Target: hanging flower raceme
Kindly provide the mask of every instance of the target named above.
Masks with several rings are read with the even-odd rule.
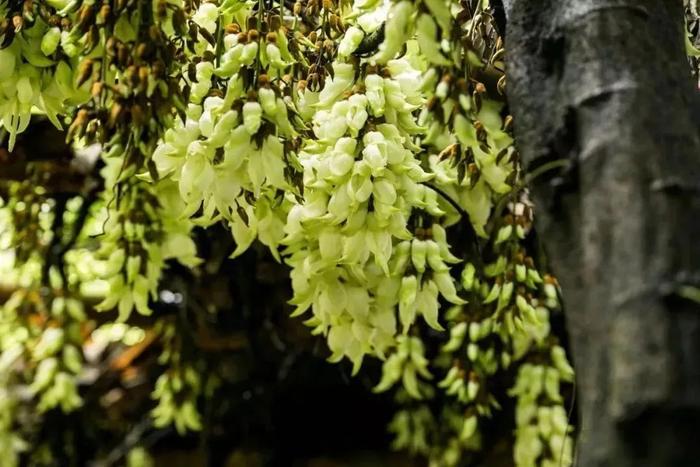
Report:
[[[221,49],[204,44],[220,56],[194,64],[189,68],[190,102],[183,121],[167,131],[153,156],[159,175],[177,180],[182,198],[186,204],[183,216],[196,216],[196,223],[207,225],[222,220],[229,225],[237,245],[234,256],[246,250],[256,237],[268,245],[275,254],[282,235],[281,229],[289,202],[285,198],[284,193],[294,191],[294,174],[297,169],[295,150],[300,120],[293,124],[295,112],[291,98],[287,72],[293,60],[288,47],[288,31],[281,23],[279,14],[254,15],[247,4],[242,4],[234,17],[226,8],[204,3],[193,18],[201,27],[213,33],[226,27]],[[265,34],[261,33],[257,26],[262,19],[270,30]]]
[[[89,95],[85,89],[81,89],[76,82],[77,70],[77,62],[64,54],[60,45],[62,26],[60,18],[56,15],[42,17],[38,12],[39,8],[34,4],[34,11],[25,15],[32,18],[31,22],[20,16],[13,16],[11,21],[5,18],[0,24],[0,104],[0,129],[4,129],[9,135],[8,146],[11,151],[15,144],[17,135],[26,130],[30,122],[32,112],[43,113],[57,128],[62,129],[61,119],[70,108],[86,100]],[[0,18],[5,17],[0,10]]]
[[[186,266],[193,267],[199,263],[196,254],[196,247],[190,236],[191,223],[182,221],[177,216],[184,206],[173,183],[164,182],[156,186],[133,178],[124,191],[118,192],[119,198],[108,198],[104,223],[100,226],[102,239],[99,255],[105,259],[101,271],[96,271],[108,284],[108,291],[103,301],[96,308],[105,311],[117,308],[120,320],[126,320],[134,308],[141,314],[150,315],[152,311],[149,305],[149,299],[156,299],[161,275],[167,260],[174,259]],[[125,176],[120,172],[121,162],[116,158],[111,158],[103,171],[104,175],[110,186],[115,186],[118,177]],[[108,196],[117,196],[108,190]]]
[[[419,315],[431,326],[441,330],[438,318],[438,298],[442,296],[455,303],[463,303],[456,293],[447,265],[456,262],[446,243],[433,240],[427,228],[418,227],[433,217],[442,215],[435,192],[423,183],[432,178],[421,167],[411,135],[418,130],[413,114],[423,101],[416,85],[416,72],[406,60],[391,61],[385,69],[366,68],[356,80],[356,64],[336,63],[333,77],[317,96],[303,96],[314,103],[313,131],[316,138],[302,148],[300,159],[304,169],[304,201],[291,209],[285,229],[294,290],[295,316],[311,308],[313,315],[306,323],[317,333],[327,335],[333,362],[348,357],[357,371],[365,354],[381,356],[396,345],[397,313],[405,334]]]

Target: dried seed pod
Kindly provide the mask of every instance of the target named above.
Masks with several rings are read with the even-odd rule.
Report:
[[[120,67],[121,68],[125,67],[130,61],[130,56],[128,48],[123,44],[119,43],[117,50],[117,61]]]
[[[226,34],[239,34],[241,30],[239,25],[236,23],[231,23],[227,25],[226,25],[224,30]]]
[[[97,25],[92,25],[89,29],[86,35],[87,37],[85,42],[86,48],[84,54],[94,49],[100,42],[100,34]]]
[[[89,113],[87,109],[80,109],[77,113],[73,121],[69,127],[67,133],[67,139],[69,140],[78,139],[82,137],[89,119]]]
[[[480,93],[476,92],[476,89],[472,94],[472,102],[473,100],[474,107],[477,113],[481,111],[482,105],[482,97]]]
[[[20,15],[14,15],[12,18],[12,23],[14,28],[14,32],[17,33],[21,31],[23,27],[24,23],[24,18]]]
[[[139,77],[138,68],[134,65],[130,65],[125,71],[126,82],[127,81],[131,87],[137,87],[139,83]]]
[[[85,83],[92,75],[94,63],[92,59],[85,58],[80,64],[78,68],[78,72],[76,80],[76,84],[78,87]]]
[[[106,53],[110,56],[115,56],[117,53],[118,40],[114,37],[110,37],[106,40],[105,45],[105,49]]]
[[[123,115],[124,109],[122,105],[119,101],[115,101],[110,110],[108,121],[108,127],[114,127],[121,120]]]
[[[95,9],[93,8],[93,4],[84,3],[78,13],[78,20],[77,25],[78,29],[82,32],[86,32],[90,26],[94,23],[95,15]]]
[[[139,87],[142,92],[145,92],[148,86],[150,74],[149,68],[146,66],[142,66],[138,68],[139,83]]]
[[[426,106],[429,111],[430,111],[434,110],[439,103],[441,101],[435,96],[433,96],[427,101]]]
[[[90,120],[86,126],[85,131],[85,135],[87,139],[91,141],[95,140],[99,129],[99,122],[96,120]]]
[[[137,45],[136,50],[136,56],[140,59],[145,60],[149,57],[151,50],[152,52],[152,47],[147,43],[141,43]]]
[[[504,118],[503,127],[503,131],[505,131],[507,132],[511,130],[513,119],[512,115],[508,115]]]
[[[104,88],[104,83],[100,81],[94,81],[91,87],[91,95],[95,98],[99,97],[99,96],[102,92]]]
[[[100,8],[98,15],[97,14],[96,24],[103,24],[107,23],[110,17],[111,13],[111,5],[108,3],[104,3]]]

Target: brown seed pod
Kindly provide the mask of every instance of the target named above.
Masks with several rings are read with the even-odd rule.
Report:
[[[91,25],[86,35],[87,37],[85,42],[86,48],[85,52],[93,50],[100,42],[100,34],[97,25]]]
[[[333,55],[335,48],[335,43],[334,41],[330,39],[326,39],[324,42],[323,47],[327,54],[332,55]]]
[[[94,81],[91,87],[91,95],[95,98],[99,97],[99,96],[104,88],[104,83],[100,81]]]
[[[110,37],[106,40],[105,45],[105,50],[108,55],[109,56],[113,56],[117,54],[117,49],[118,41],[115,37]]]
[[[226,25],[224,30],[226,34],[237,34],[241,32],[240,26],[236,23],[231,23],[227,25]]]
[[[128,64],[130,60],[130,56],[128,48],[123,44],[119,43],[117,50],[117,61],[120,67],[124,67]]]
[[[67,133],[67,139],[70,140],[82,137],[84,133],[86,125],[89,119],[89,114],[88,110],[83,108],[78,111],[73,121],[69,127]]]
[[[139,83],[139,76],[138,69],[135,65],[131,65],[125,70],[125,74],[126,80],[133,88],[137,87]]]
[[[511,127],[512,127],[513,119],[512,115],[507,115],[504,120],[503,125],[503,131],[507,131],[506,132],[510,131]]]
[[[141,66],[138,71],[139,77],[139,86],[141,90],[141,91],[145,92],[148,86],[150,74],[150,69],[146,66]]]
[[[78,19],[77,26],[80,31],[86,32],[93,23],[95,18],[95,10],[92,4],[84,3],[78,13]]]
[[[110,17],[111,13],[111,5],[108,3],[104,3],[100,8],[97,19],[97,24],[103,24],[107,23]]]
[[[90,120],[86,126],[85,133],[86,138],[91,141],[95,139],[97,135],[99,128],[99,121],[95,120]]]
[[[76,84],[78,87],[85,83],[91,76],[93,71],[93,67],[94,63],[92,59],[85,58],[80,64],[78,68],[78,74],[76,80]]]
[[[12,17],[12,22],[14,29],[15,32],[17,33],[21,31],[23,27],[24,23],[24,18],[20,15],[16,15]]]
[[[149,43],[141,43],[137,45],[136,50],[136,55],[139,59],[146,60],[149,56],[152,49]]]
[[[124,109],[121,103],[118,101],[114,102],[111,108],[107,123],[109,127],[114,127],[122,118],[123,113]]]

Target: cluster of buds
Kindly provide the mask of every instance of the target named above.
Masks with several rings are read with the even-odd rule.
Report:
[[[61,128],[60,116],[66,114],[66,107],[82,102],[87,96],[86,92],[79,89],[74,80],[75,72],[74,61],[66,57],[57,57],[54,53],[59,38],[50,32],[61,26],[51,27],[40,18],[30,27],[21,27],[10,36],[6,31],[4,36],[7,43],[0,47],[0,80],[3,84],[0,90],[0,128],[4,128],[9,134],[8,148],[12,150],[18,134],[26,130],[30,122],[32,110],[38,108],[57,128]],[[54,15],[51,20],[60,24],[58,17]]]
[[[438,300],[440,293],[448,300],[460,303],[446,263],[455,263],[439,225],[424,228],[417,223],[442,214],[436,192],[423,184],[430,178],[421,167],[410,137],[416,126],[413,114],[423,100],[417,90],[414,70],[407,61],[395,60],[386,68],[362,67],[359,78],[353,63],[337,63],[334,67],[334,76],[317,96],[313,120],[314,140],[309,140],[299,155],[304,169],[304,202],[291,208],[286,227],[288,251],[298,315],[312,307],[313,316],[307,323],[318,333],[327,333],[334,362],[348,356],[357,371],[365,354],[381,356],[395,345],[397,308],[406,333],[418,314],[438,330]]]
[[[184,216],[198,215],[196,222],[203,226],[222,220],[227,223],[236,242],[234,257],[244,252],[257,237],[275,253],[283,235],[282,228],[289,203],[284,194],[301,191],[301,180],[296,155],[302,122],[296,115],[290,71],[295,58],[290,51],[289,32],[281,21],[281,11],[254,12],[250,5],[242,5],[244,9],[237,18],[246,18],[242,23],[233,21],[221,26],[229,17],[224,7],[208,3],[200,6],[193,18],[200,28],[214,34],[220,31],[223,39],[216,47],[205,42],[206,52],[201,59],[188,65],[185,74],[189,90],[189,103],[181,121],[166,131],[153,156],[158,177],[177,181],[181,196],[186,205]]]
[[[36,279],[26,287],[17,289],[2,306],[3,322],[0,334],[0,346],[3,350],[2,369],[4,376],[0,381],[0,393],[16,379],[27,386],[27,396],[24,402],[33,404],[39,414],[59,407],[65,414],[82,406],[82,400],[78,392],[78,378],[82,371],[84,359],[81,348],[82,339],[81,328],[86,319],[83,302],[69,292],[61,280],[59,274],[51,274],[45,288]]]
[[[185,100],[178,79],[179,64],[185,59],[182,48],[187,29],[184,10],[174,4],[160,5],[154,15],[151,4],[145,8],[136,4],[134,0],[81,2],[77,7],[73,24],[70,30],[61,32],[61,46],[65,53],[79,61],[75,79],[77,85],[89,89],[91,98],[76,112],[68,131],[68,139],[102,143],[110,147],[120,145],[124,147],[125,169],[138,170],[148,164],[151,173],[155,173],[149,159],[157,141],[167,127],[172,127],[174,109],[183,109]]]
[[[474,257],[468,256],[462,274],[459,295],[470,303],[456,305],[444,315],[444,322],[449,330],[449,338],[442,348],[440,357],[432,361],[429,371],[437,377],[437,388],[455,402],[449,412],[458,416],[450,418],[441,413],[440,418],[456,420],[454,424],[447,423],[440,449],[423,451],[437,465],[458,465],[466,451],[480,448],[480,417],[489,417],[500,405],[493,390],[511,365],[522,365],[531,355],[551,348],[549,313],[558,307],[556,280],[550,276],[541,277],[538,267],[522,246],[532,226],[532,210],[525,197],[515,190],[520,174],[519,163],[511,135],[512,117],[502,115],[503,104],[494,98],[506,86],[502,71],[502,43],[497,36],[490,13],[479,6],[476,11],[471,11],[471,2],[434,1],[426,2],[394,2],[386,19],[387,36],[372,59],[381,63],[403,54],[412,55],[411,44],[404,46],[408,38],[415,34],[418,49],[429,65],[421,75],[420,91],[428,98],[417,120],[421,144],[428,154],[427,163],[434,178],[431,182],[449,202],[441,202],[440,207],[446,213],[441,224],[449,226],[466,220],[481,238],[481,248],[473,249]],[[520,453],[514,455],[517,465],[531,465],[522,462]],[[562,401],[557,385],[557,405],[559,411]],[[405,280],[410,291],[412,281],[409,275]],[[408,440],[406,433],[397,433]]]
[[[126,320],[134,307],[142,315],[150,315],[149,296],[156,297],[157,287],[163,265],[157,246],[161,240],[161,233],[155,229],[159,224],[155,207],[157,203],[147,186],[137,183],[127,187],[115,211],[104,224],[106,234],[99,255],[107,258],[101,276],[108,281],[109,289],[105,299],[95,308],[106,311],[117,307],[120,320]]]
[[[519,369],[515,384],[508,394],[517,398],[516,409],[516,425],[514,453],[515,464],[519,467],[531,467],[535,466],[552,467],[559,465],[573,465],[573,441],[570,434],[574,430],[570,425],[560,392],[560,382],[573,382],[573,370],[569,364],[562,348],[555,345],[551,350],[548,364],[539,364],[525,363]]]
[[[202,423],[200,415],[197,409],[197,400],[202,394],[204,385],[197,369],[192,363],[183,359],[181,348],[181,338],[177,334],[177,327],[172,322],[162,322],[158,327],[161,340],[165,347],[159,358],[159,363],[169,365],[169,370],[160,375],[156,382],[151,397],[158,402],[152,412],[155,427],[162,427],[174,425],[177,431],[182,434],[188,431],[197,431],[202,429]]]
[[[48,202],[44,189],[41,184],[37,184],[39,173],[35,173],[25,180],[11,183],[9,189],[9,204],[3,208],[9,211],[13,228],[11,242],[14,252],[15,267],[20,267],[29,261],[32,256],[45,250],[48,243],[47,235],[51,235],[47,231],[51,223],[50,217],[42,207]]]
[[[199,263],[195,244],[190,237],[191,223],[181,221],[178,215],[185,207],[173,182],[162,182],[156,187],[139,180],[133,179],[123,187],[123,194],[116,206],[107,206],[107,218],[102,227],[104,236],[98,256],[106,259],[97,272],[108,284],[108,291],[104,299],[96,308],[105,311],[117,308],[120,321],[126,321],[134,307],[141,315],[151,315],[149,300],[157,297],[159,281],[167,259],[174,259],[186,266],[193,267]],[[103,171],[107,180],[114,186],[121,162],[112,157]]]

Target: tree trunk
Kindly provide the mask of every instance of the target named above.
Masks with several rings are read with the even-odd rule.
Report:
[[[569,160],[568,168],[539,178],[532,187],[538,210],[538,229],[562,285],[568,327],[576,370],[579,414],[578,466],[644,467],[700,466],[700,444],[696,443],[700,417],[700,305],[683,298],[700,280],[700,147],[697,91],[693,86],[684,51],[682,2],[678,0],[512,0],[503,2],[508,19],[506,39],[509,104],[515,119],[516,143],[529,170],[556,159]]]

